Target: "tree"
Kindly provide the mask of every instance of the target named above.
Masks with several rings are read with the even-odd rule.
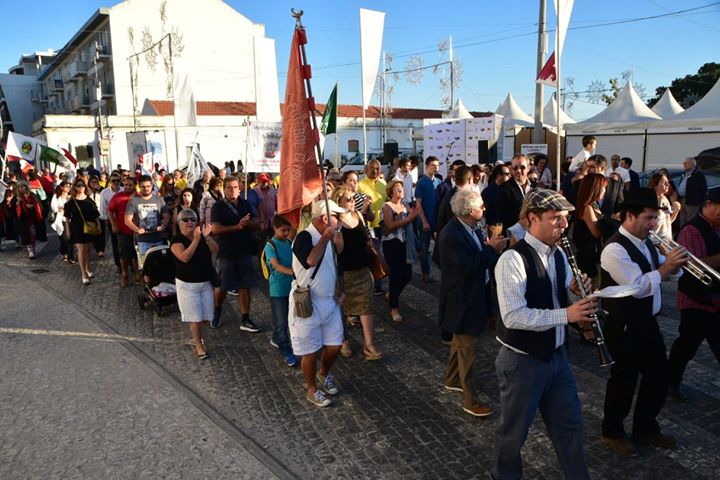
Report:
[[[710,89],[715,85],[720,77],[720,64],[711,62],[701,66],[696,74],[690,74],[672,81],[669,87],[675,99],[686,109],[691,106],[707,94]],[[647,104],[651,108],[661,98],[664,92],[668,87],[664,86],[660,86],[655,91],[655,96],[648,101]]]
[[[616,77],[610,78],[607,84],[599,80],[595,80],[590,83],[587,88],[586,95],[587,101],[599,104],[603,103],[607,105],[611,104],[615,99],[627,82],[632,79],[632,71],[624,71],[621,75],[621,80]],[[633,86],[640,97],[642,98],[646,97],[646,92],[645,88],[642,84],[633,82]]]

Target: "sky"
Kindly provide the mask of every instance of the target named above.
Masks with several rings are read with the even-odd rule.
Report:
[[[338,81],[340,104],[361,104],[360,74],[359,7],[386,12],[383,49],[394,57],[390,68],[404,71],[410,59],[419,54],[426,66],[447,60],[447,53],[438,52],[438,44],[451,36],[455,54],[462,66],[461,80],[454,94],[472,111],[494,111],[510,92],[524,111],[532,115],[534,107],[539,1],[385,0],[301,1],[291,2],[283,0],[259,1],[227,0],[229,5],[253,22],[264,24],[267,36],[276,40],[278,80],[282,99],[294,21],[289,8],[302,9],[308,37],[307,56],[313,69],[312,88],[318,102],[324,102]],[[625,70],[632,72],[633,83],[643,85],[649,99],[658,86],[668,86],[673,79],[694,73],[706,62],[720,62],[720,0],[607,0],[601,1],[575,0],[561,63],[562,78],[573,78],[575,91],[585,91],[592,81],[620,77]],[[0,71],[4,72],[17,63],[21,54],[51,48],[59,50],[99,7],[111,7],[119,1],[73,0],[61,4],[47,0],[33,0],[33,11],[49,12],[53,15],[32,15],[35,27],[20,34],[4,35],[0,58]],[[418,84],[411,84],[403,73],[394,83],[389,106],[440,109],[443,92],[440,86],[441,73],[428,68]],[[21,18],[27,14],[26,3],[15,0],[0,0],[0,10],[5,18]],[[569,113],[580,121],[601,111],[604,107],[578,99]],[[547,28],[554,31],[555,17],[553,2],[549,1],[547,7]],[[544,104],[555,89],[544,87]],[[549,33],[548,50],[553,51],[554,33]],[[374,96],[371,103],[379,106],[379,98]]]

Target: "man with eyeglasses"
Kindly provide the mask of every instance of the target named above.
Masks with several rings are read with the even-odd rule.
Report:
[[[532,189],[528,179],[529,167],[529,163],[527,157],[523,154],[516,154],[511,161],[511,172],[513,179],[509,180],[499,187],[497,202],[499,208],[499,217],[500,221],[503,225],[503,232],[517,223],[521,206],[525,195]]]
[[[111,226],[108,215],[108,206],[111,200],[120,190],[120,176],[115,170],[111,175],[107,187],[101,191],[99,208],[100,218],[104,225],[103,231],[109,231],[110,235],[114,261],[117,272],[121,271],[118,248],[117,234],[110,228]]]
[[[144,255],[151,247],[163,245],[163,233],[167,227],[162,222],[162,211],[165,205],[164,201],[158,194],[153,192],[153,184],[150,175],[141,175],[139,182],[139,192],[137,196],[131,198],[126,208],[125,217],[125,222],[128,228],[134,232],[137,236],[137,244],[140,255]]]
[[[509,179],[511,175],[509,166],[505,164],[501,164],[495,166],[492,172],[492,180],[484,190],[481,193],[482,198],[486,208],[485,213],[486,225],[493,225],[500,223],[497,199],[500,186],[504,184]]]

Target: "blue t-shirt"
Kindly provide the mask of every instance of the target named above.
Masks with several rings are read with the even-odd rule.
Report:
[[[415,195],[415,199],[421,199],[422,207],[426,218],[431,227],[431,230],[434,231],[437,223],[437,209],[438,205],[436,188],[440,185],[441,181],[437,178],[431,179],[426,176],[428,175],[424,175],[416,182]]]
[[[269,278],[269,289],[270,297],[289,297],[293,277],[279,272],[274,269],[271,263],[271,258],[276,258],[281,265],[290,268],[292,267],[292,243],[288,240],[283,241],[273,237],[271,240],[275,247],[274,250],[271,245],[266,244],[264,248],[265,250],[265,257],[268,269],[270,273]]]
[[[260,198],[257,192],[253,189],[248,189],[247,198],[245,196],[245,191],[241,190],[240,196],[244,199],[250,204],[252,214],[253,218],[258,216],[258,210],[260,202]]]

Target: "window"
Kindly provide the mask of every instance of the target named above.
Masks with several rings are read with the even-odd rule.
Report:
[[[348,143],[348,151],[351,152],[358,153],[359,151],[359,140],[349,140]]]

